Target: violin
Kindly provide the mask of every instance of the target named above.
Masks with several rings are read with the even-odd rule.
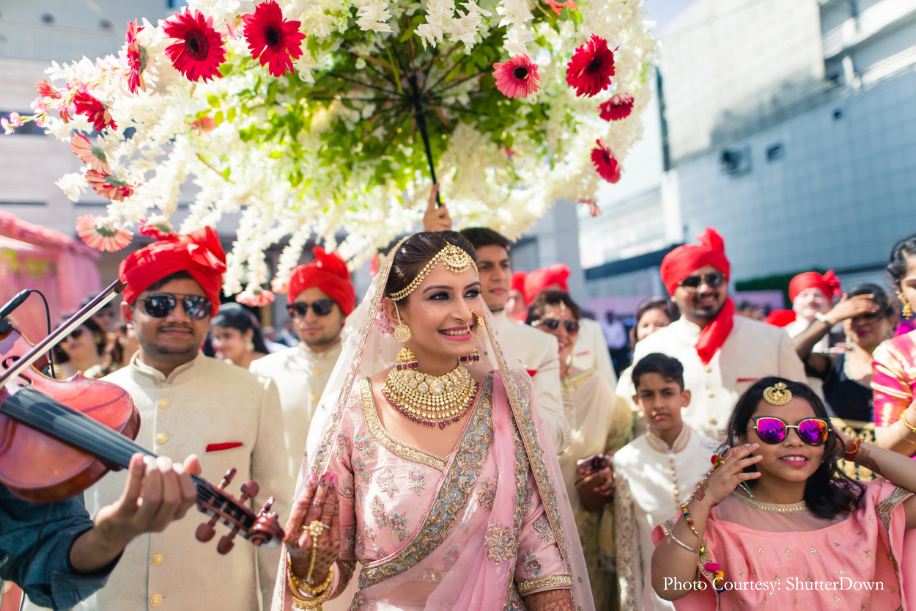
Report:
[[[76,375],[65,381],[56,380],[41,373],[40,368],[47,362],[43,354],[119,293],[126,286],[118,280],[41,342],[34,346],[13,327],[0,334],[0,419],[0,481],[17,497],[32,502],[52,502],[72,497],[97,482],[110,471],[128,468],[132,454],[157,455],[134,442],[140,426],[140,416],[128,393],[117,385]],[[222,537],[217,547],[220,554],[228,553],[234,545],[233,538],[239,534],[256,545],[278,546],[284,535],[277,514],[270,511],[274,501],[271,496],[256,515],[246,504],[258,494],[258,484],[252,480],[243,484],[241,497],[237,499],[224,491],[237,472],[231,468],[217,487],[200,477],[191,475],[197,489],[197,508],[211,518],[197,528],[196,539],[205,542],[214,538],[217,521],[229,526],[230,532]]]

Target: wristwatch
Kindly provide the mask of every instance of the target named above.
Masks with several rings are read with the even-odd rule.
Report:
[[[830,322],[825,315],[819,312],[818,312],[814,314],[814,318],[817,320],[826,324],[830,327],[832,328],[834,324]]]

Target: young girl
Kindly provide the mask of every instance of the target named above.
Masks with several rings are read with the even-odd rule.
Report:
[[[915,577],[902,556],[905,530],[916,527],[916,501],[910,491],[916,488],[916,463],[900,455],[842,435],[831,429],[823,403],[808,386],[769,376],[757,382],[739,399],[729,423],[727,441],[731,449],[719,456],[717,464],[682,508],[677,524],[667,523],[653,533],[658,545],[652,558],[652,585],[661,598],[676,601],[676,609],[757,609],[770,602],[775,608],[834,609],[899,609]],[[844,455],[883,477],[865,484],[849,479],[836,464]],[[695,581],[698,567],[702,578]]]

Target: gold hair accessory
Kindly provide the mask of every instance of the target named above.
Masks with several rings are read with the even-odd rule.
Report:
[[[455,273],[462,273],[472,266],[479,279],[479,273],[475,263],[468,253],[462,249],[452,244],[448,244],[431,259],[415,279],[404,289],[390,295],[390,298],[394,301],[398,301],[406,297],[415,290],[430,273],[435,265],[440,262],[449,270]]]
[[[901,313],[903,317],[907,318],[911,317],[913,313],[911,305],[904,295],[900,289],[895,289],[898,299],[902,305],[902,309]]]
[[[782,406],[788,404],[792,399],[792,393],[782,381],[775,384],[775,385],[764,390],[763,395],[764,400],[770,404],[776,406]]]

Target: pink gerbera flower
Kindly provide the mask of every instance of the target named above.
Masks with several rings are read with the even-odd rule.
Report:
[[[610,183],[617,183],[621,177],[620,167],[619,163],[608,148],[601,144],[601,140],[597,140],[597,147],[592,150],[591,155],[591,159],[599,175]]]
[[[601,211],[597,204],[594,200],[588,198],[584,198],[579,200],[579,204],[584,204],[588,206],[590,215],[592,217],[596,217],[601,215]]]
[[[259,60],[262,66],[268,66],[271,75],[277,77],[293,71],[293,60],[302,56],[302,44],[305,34],[298,31],[301,25],[300,21],[284,20],[280,6],[273,0],[258,5],[253,15],[243,15],[244,33],[253,57]]]
[[[576,89],[577,97],[585,95],[592,97],[609,86],[611,82],[610,77],[615,74],[614,57],[613,53],[608,47],[607,41],[594,34],[587,43],[577,48],[567,67],[566,78],[568,85]]]
[[[95,191],[104,197],[114,201],[121,201],[133,195],[135,186],[113,175],[99,172],[93,169],[87,170],[86,179]]]
[[[561,15],[562,12],[565,7],[569,7],[570,10],[573,10],[577,8],[577,4],[572,0],[568,0],[560,2],[553,0],[546,0],[552,9],[557,15]]]
[[[509,98],[523,98],[538,91],[539,85],[538,65],[534,63],[525,55],[517,55],[504,63],[495,63],[493,75],[496,80],[497,89]]]
[[[117,126],[112,119],[107,107],[100,101],[84,90],[80,90],[74,96],[73,101],[76,113],[84,115],[93,125],[93,128],[97,131],[101,131],[106,128],[110,127],[116,130]]]
[[[634,98],[628,93],[623,93],[614,96],[606,102],[600,105],[600,117],[607,121],[615,121],[623,119],[627,117],[631,114],[634,103]]]
[[[270,291],[262,289],[259,287],[254,290],[246,290],[236,296],[236,302],[252,307],[260,307],[266,305],[268,305],[274,301],[275,295]]]
[[[136,21],[131,21],[128,26],[126,38],[127,46],[127,62],[129,70],[128,79],[128,88],[132,93],[136,93],[137,89],[146,90],[143,73],[146,68],[149,58],[147,50],[138,43],[137,35],[144,27],[138,27]]]
[[[215,122],[210,116],[205,116],[200,119],[193,121],[191,124],[192,129],[193,129],[200,134],[205,133],[212,131],[216,127]]]
[[[110,174],[110,169],[106,156],[103,150],[97,146],[93,146],[86,136],[79,134],[75,134],[71,140],[71,148],[74,154],[77,156],[92,169],[102,174]]]
[[[201,12],[186,7],[181,13],[177,13],[164,23],[163,30],[167,36],[179,40],[166,48],[165,52],[176,69],[191,81],[208,80],[221,77],[218,67],[226,60],[226,50],[221,36],[212,26],[212,18],[205,19]]]
[[[52,86],[48,83],[47,79],[43,79],[43,80],[36,83],[36,88],[39,94],[43,97],[54,99],[59,99],[61,96],[58,90]]]
[[[99,216],[80,216],[75,224],[79,236],[85,243],[91,247],[104,252],[114,252],[123,248],[131,242],[133,234],[121,226],[120,222],[110,219],[104,219]]]

